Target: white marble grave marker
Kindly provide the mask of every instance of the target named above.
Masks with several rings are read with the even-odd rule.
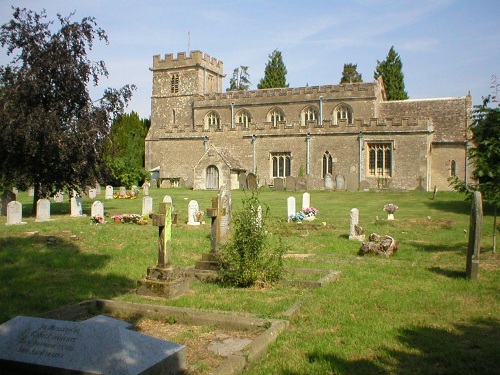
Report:
[[[8,203],[7,208],[7,220],[6,225],[26,224],[27,223],[22,221],[22,204],[18,201],[12,201]]]
[[[107,185],[105,191],[105,199],[113,199],[114,197],[113,187],[109,185]]]
[[[29,186],[28,192],[28,196],[30,197],[34,197],[34,188],[32,185],[30,188]]]
[[[89,189],[88,194],[89,199],[95,199],[97,194],[97,190],[95,189]]]
[[[153,213],[153,198],[150,196],[143,196],[142,203],[142,215],[148,215]]]
[[[188,220],[187,224],[190,225],[200,225],[200,221],[197,221],[196,215],[199,210],[199,205],[197,201],[195,200],[191,200],[188,205]]]
[[[71,198],[71,217],[79,217],[84,216],[83,213],[83,202],[81,197],[77,195]]]
[[[127,192],[126,187],[122,186],[119,189],[119,195],[123,197],[126,197],[127,196]]]
[[[91,207],[91,217],[94,217],[98,215],[102,217],[104,217],[104,208],[103,203],[99,201],[94,201]]]
[[[41,222],[50,221],[50,200],[48,199],[39,199],[37,202],[36,218],[35,222]]]
[[[171,204],[173,203],[172,198],[171,196],[167,195],[165,195],[163,199],[163,203],[171,203]]]
[[[287,217],[289,222],[291,220],[291,216],[294,216],[296,212],[296,198],[291,196],[287,198]]]
[[[310,193],[306,192],[303,193],[302,202],[302,209],[304,209],[310,207]]]
[[[53,198],[55,203],[64,203],[64,193],[61,191],[60,191],[56,193]]]

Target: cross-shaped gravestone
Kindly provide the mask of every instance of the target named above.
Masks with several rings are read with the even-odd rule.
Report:
[[[222,241],[221,232],[221,225],[222,217],[226,215],[226,210],[222,207],[222,203],[220,195],[212,198],[212,207],[207,209],[207,217],[210,217],[212,219],[211,224],[211,253],[216,253],[219,249],[219,245]]]
[[[152,224],[159,227],[158,236],[158,260],[157,267],[165,269],[172,269],[171,262],[172,251],[171,236],[171,230],[172,224],[171,213],[172,207],[170,203],[160,203],[159,209],[159,213],[151,215],[152,217]]]

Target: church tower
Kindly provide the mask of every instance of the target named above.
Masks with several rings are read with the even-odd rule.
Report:
[[[159,55],[153,56],[153,65],[150,69],[153,73],[153,80],[151,124],[152,128],[165,128],[168,132],[171,128],[194,126],[193,113],[193,102],[195,96],[222,92],[223,63],[199,51],[193,51],[189,54],[182,52],[177,54],[176,60],[172,54],[167,54],[163,60]]]

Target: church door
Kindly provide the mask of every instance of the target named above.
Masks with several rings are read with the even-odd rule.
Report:
[[[213,165],[211,165],[207,167],[206,174],[206,189],[209,190],[218,190],[219,188],[219,172],[217,167]]]

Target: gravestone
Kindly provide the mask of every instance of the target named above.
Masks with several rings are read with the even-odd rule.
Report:
[[[64,193],[61,191],[60,191],[56,193],[53,198],[55,203],[64,203]]]
[[[51,221],[50,216],[50,200],[48,199],[40,199],[37,201],[36,218],[35,222],[40,222]]]
[[[105,189],[105,199],[113,199],[114,197],[113,187],[109,185],[107,185]]]
[[[199,205],[197,201],[195,200],[191,200],[188,205],[188,220],[187,224],[190,225],[199,225],[202,224],[198,221],[196,216],[199,211]]]
[[[359,177],[358,175],[354,173],[349,173],[345,178],[345,190],[352,192],[358,191],[359,187]]]
[[[102,217],[104,217],[104,206],[102,202],[98,201],[94,201],[91,207],[91,217],[94,217],[98,215]]]
[[[157,182],[157,180],[155,179],[151,179],[150,182],[150,187],[153,189],[158,187]]]
[[[16,201],[16,196],[12,191],[8,190],[2,194],[1,211],[1,216],[6,216],[7,214],[7,208],[9,203],[15,201]]]
[[[288,191],[295,191],[296,183],[296,178],[293,176],[287,176],[285,180],[285,189]]]
[[[295,215],[296,211],[296,198],[291,196],[287,198],[287,217],[289,222],[291,221],[291,217],[292,217]]]
[[[245,173],[240,173],[238,177],[239,185],[239,189],[242,190],[246,190],[248,189],[247,182],[247,177]]]
[[[101,195],[102,191],[101,190],[101,186],[97,181],[95,185],[96,193],[97,195]]]
[[[426,180],[421,176],[420,175],[417,179],[418,183],[418,185],[415,190],[418,191],[424,191],[426,190],[423,185],[423,182]]]
[[[187,177],[189,178],[186,178],[186,182],[185,186],[190,189],[194,188],[193,187],[193,179],[191,177]]]
[[[160,186],[162,188],[169,188],[173,185],[172,184],[170,180],[165,180],[165,179],[161,181]]]
[[[95,199],[97,195],[97,190],[92,188],[88,190],[88,195],[89,199]]]
[[[137,186],[135,185],[134,184],[131,188],[131,196],[137,197],[139,194],[139,190]]]
[[[302,198],[302,210],[307,209],[305,208],[311,207],[310,202],[310,193],[306,192],[304,192]]]
[[[283,178],[278,178],[280,177],[276,178],[275,178],[273,183],[274,185],[274,190],[277,191],[283,191],[284,189],[284,185]]]
[[[172,204],[173,202],[172,197],[169,195],[165,195],[163,199],[163,203],[168,203]]]
[[[349,240],[353,240],[364,241],[365,239],[365,235],[363,234],[363,230],[359,225],[359,211],[357,208],[353,208],[350,212],[350,227]]]
[[[153,198],[150,196],[144,196],[142,200],[142,215],[149,215],[153,213]]]
[[[219,193],[221,202],[222,209],[225,211],[221,218],[220,225],[220,243],[226,243],[228,238],[231,225],[232,200],[231,192],[227,185],[224,184],[221,189]]]
[[[342,191],[346,190],[345,178],[344,177],[342,174],[338,174],[335,178],[335,183],[337,192],[338,191]]]
[[[469,231],[468,249],[467,253],[466,272],[466,277],[470,280],[477,280],[479,276],[479,258],[482,232],[483,218],[482,197],[481,192],[475,191],[473,197],[471,208]]]
[[[301,192],[307,191],[307,179],[304,177],[300,177],[296,178],[296,183],[295,190]]]
[[[366,180],[361,180],[359,184],[359,190],[362,191],[369,191],[370,187],[370,185],[368,181]]]
[[[28,189],[28,196],[30,197],[34,197],[34,190],[35,190],[33,186],[30,186]]]
[[[0,325],[0,372],[10,374],[107,374],[111,375],[126,374],[180,374],[186,367],[186,355],[184,346],[171,342],[145,335],[128,328],[130,324],[119,320],[103,316],[99,316],[80,322],[18,316]]]
[[[163,202],[159,206],[159,213],[151,215],[152,221],[152,225],[158,227],[158,260],[156,266],[148,268],[146,278],[137,282],[137,294],[149,296],[154,296],[166,298],[173,298],[185,293],[189,288],[189,280],[186,278],[180,278],[176,277],[172,265],[172,204]]]
[[[334,188],[332,175],[330,173],[326,173],[324,179],[324,187],[326,191],[332,191]]]
[[[71,198],[71,217],[79,217],[84,216],[83,213],[83,202],[82,198],[78,195],[76,195]]]
[[[143,195],[145,196],[149,195],[149,184],[150,183],[146,182],[142,185],[143,191]]]
[[[253,190],[257,189],[257,179],[255,174],[253,173],[249,173],[247,176],[247,187],[249,190]]]
[[[119,188],[119,196],[124,197],[128,196],[127,195],[127,192],[126,187],[122,186],[120,187]]]
[[[22,221],[22,204],[18,201],[12,201],[7,204],[7,220],[6,225],[14,225],[25,224],[27,223]]]

